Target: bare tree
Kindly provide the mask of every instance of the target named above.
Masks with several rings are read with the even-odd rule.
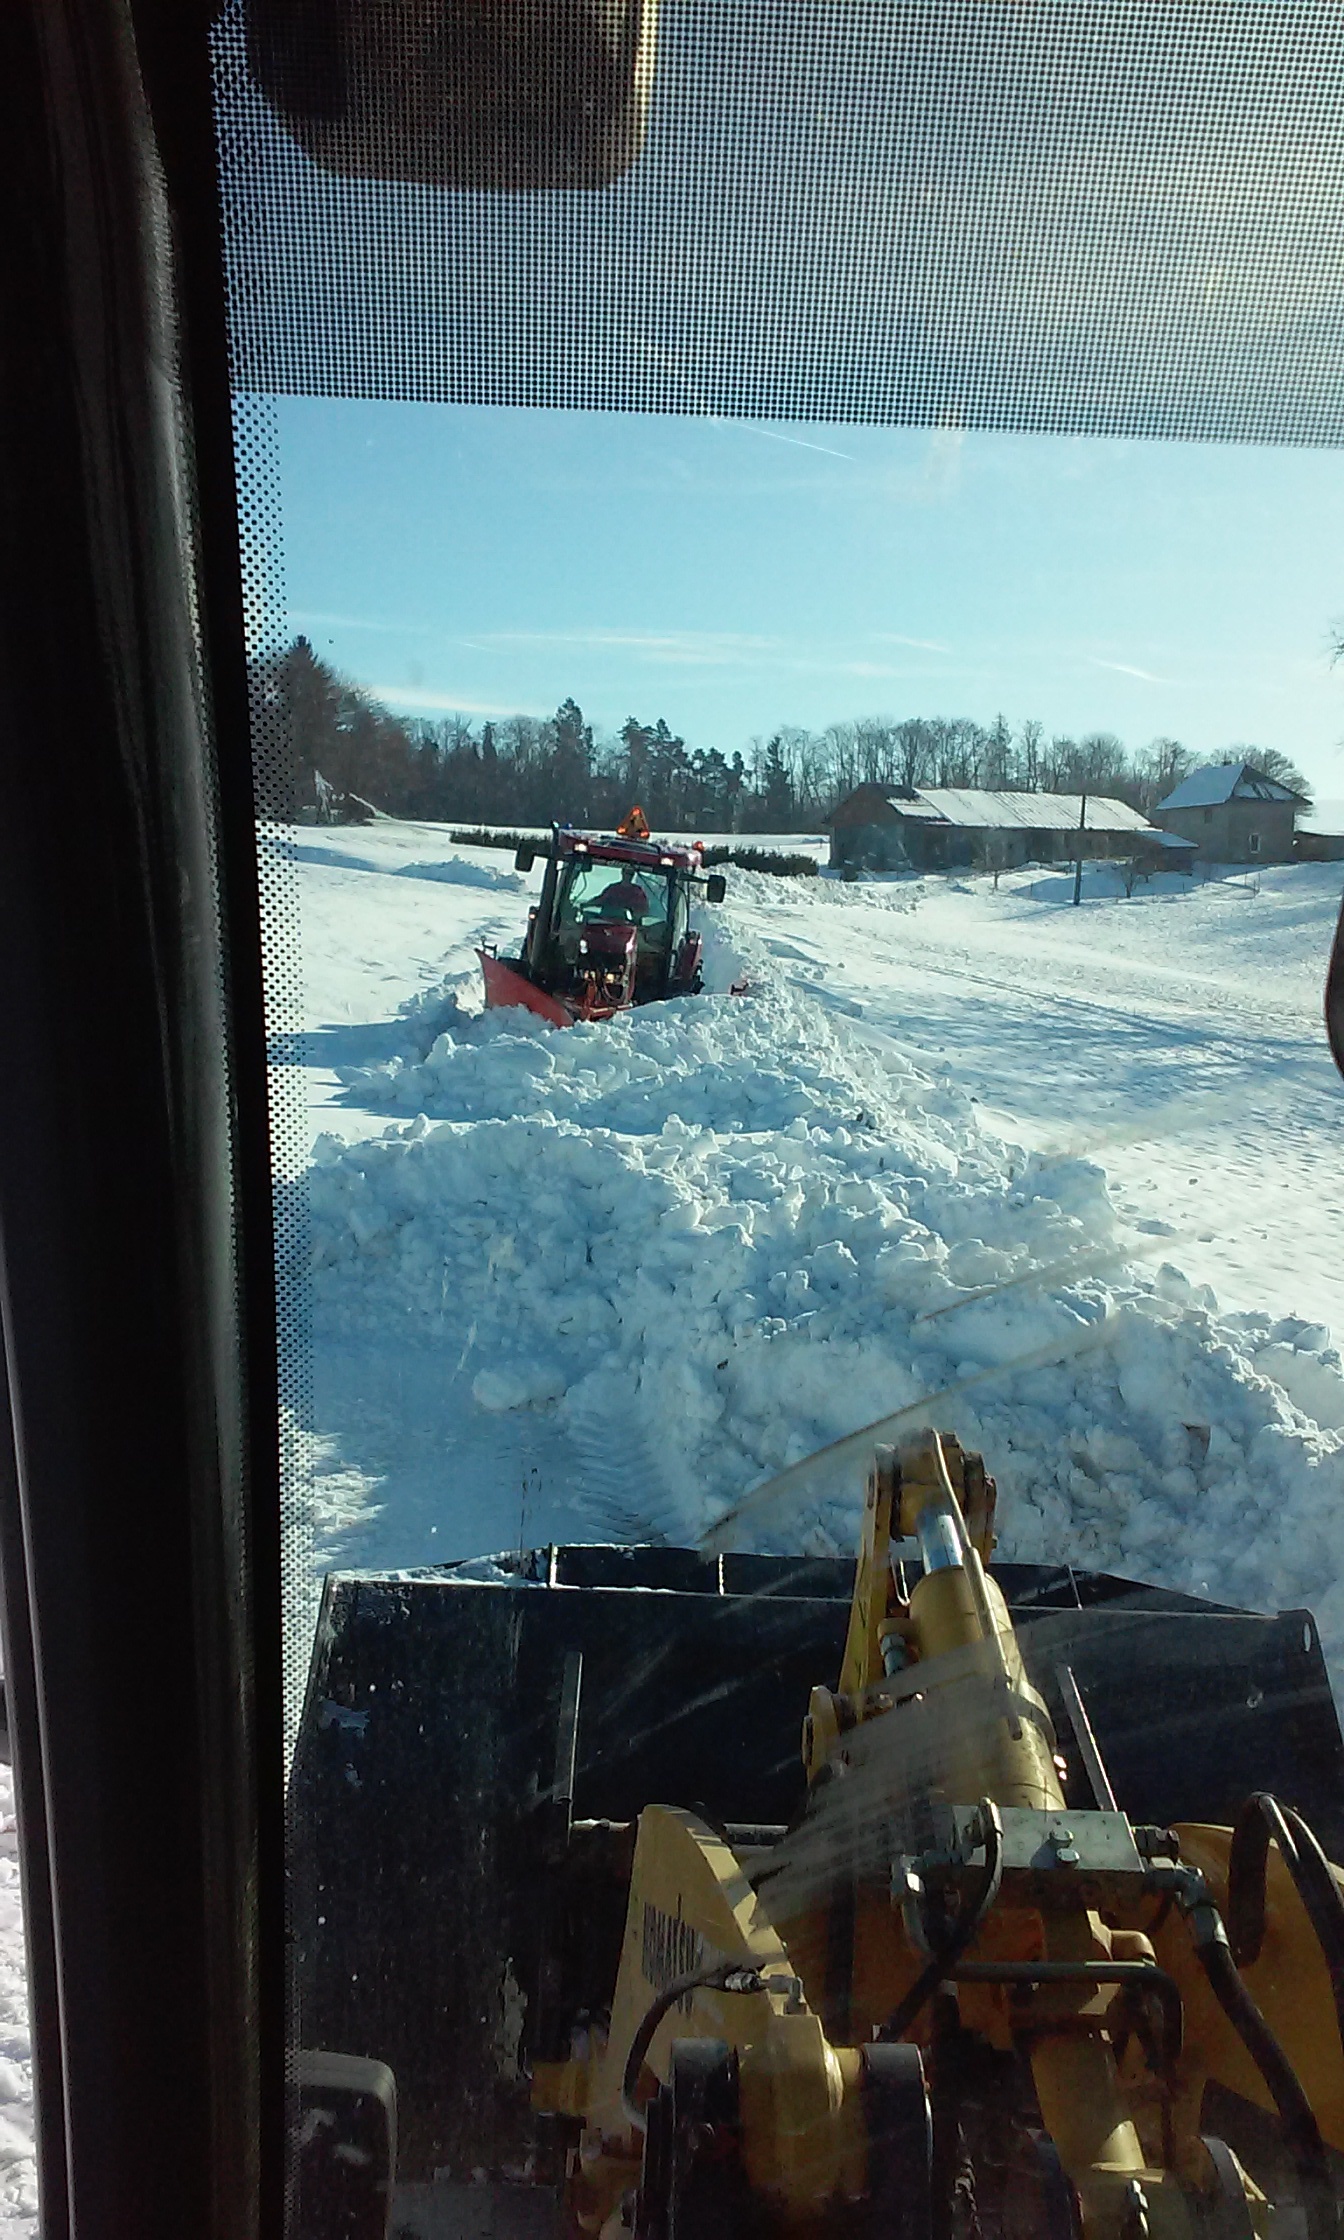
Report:
[[[857,728],[852,722],[841,722],[830,725],[823,735],[823,744],[829,770],[830,786],[834,798],[840,799],[855,789],[860,782],[859,754]]]
[[[782,735],[793,778],[794,796],[797,811],[814,824],[822,818],[830,804],[831,786],[826,737],[801,727],[786,727]]]
[[[1114,795],[1119,785],[1126,782],[1128,775],[1127,760],[1122,742],[1115,734],[1108,732],[1093,732],[1085,735],[1079,743],[1078,775],[1079,789],[1098,794]]]
[[[1135,806],[1150,815],[1157,806],[1190,772],[1194,765],[1194,757],[1177,739],[1159,735],[1134,760]]]
[[[897,766],[901,783],[909,790],[927,782],[932,766],[932,743],[929,735],[930,727],[924,719],[911,718],[898,725],[896,734]]]
[[[854,726],[859,763],[863,773],[864,782],[886,784],[895,782],[896,760],[895,747],[896,725],[893,719],[881,715],[858,719]]]
[[[1019,773],[1022,786],[1029,791],[1039,790],[1041,783],[1041,761],[1044,726],[1037,718],[1024,719],[1020,728],[1018,742]]]
[[[1227,749],[1223,760],[1248,763],[1265,776],[1301,795],[1310,803],[1312,796],[1312,785],[1290,758],[1276,749],[1239,744]]]
[[[1053,735],[1047,748],[1042,750],[1040,764],[1040,790],[1051,792],[1077,790],[1076,781],[1078,776],[1079,752],[1077,742],[1065,735]]]

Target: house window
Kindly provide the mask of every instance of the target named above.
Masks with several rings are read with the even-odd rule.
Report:
[[[1203,811],[1203,820],[1206,825],[1212,823],[1213,813],[1212,808],[1206,807]]]
[[[1257,832],[1253,831],[1248,834],[1248,853],[1252,856],[1259,855],[1261,848],[1261,835]]]

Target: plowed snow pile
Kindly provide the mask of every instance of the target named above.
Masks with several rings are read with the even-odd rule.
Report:
[[[966,1093],[782,977],[746,913],[728,911],[736,947],[715,964],[720,986],[744,958],[753,992],[670,1005],[610,1024],[555,1031],[518,1013],[475,1016],[458,1001],[465,974],[415,999],[401,1025],[404,1054],[346,1077],[349,1102],[395,1115],[377,1137],[319,1140],[311,1182],[316,1360],[328,1363],[326,1526],[354,1524],[361,1501],[384,1504],[381,1526],[342,1539],[342,1560],[407,1562],[463,1553],[464,1479],[509,1457],[512,1479],[490,1545],[511,1539],[558,1502],[565,1529],[694,1540],[758,1480],[867,1421],[905,1407],[981,1446],[1001,1481],[1002,1553],[1109,1568],[1262,1608],[1311,1604],[1339,1671],[1344,1665],[1344,1596],[1336,1553],[1344,1454],[1344,1377],[1324,1326],[1263,1313],[1219,1313],[1214,1296],[1159,1259],[1134,1262],[1096,1164],[1023,1152],[986,1131]],[[466,1422],[439,1476],[444,1539],[389,1536],[397,1398],[430,1387]],[[751,1513],[755,1546],[852,1546],[858,1480],[853,1468],[791,1502]],[[392,1350],[399,1366],[382,1390],[382,1454],[338,1434],[352,1419],[349,1386]]]

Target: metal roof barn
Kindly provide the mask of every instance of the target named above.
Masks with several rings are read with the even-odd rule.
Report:
[[[1139,811],[1110,796],[954,787],[901,788],[889,783],[865,782],[839,801],[831,817],[831,867],[876,870],[909,869],[944,871],[977,864],[996,871],[1033,861],[1053,862],[1075,858],[1135,857],[1161,846],[1157,831]]]
[[[919,788],[913,801],[893,797],[890,804],[899,816],[927,814],[929,809],[950,825],[988,830],[1150,832],[1149,820],[1127,804],[1109,797],[974,789]]]

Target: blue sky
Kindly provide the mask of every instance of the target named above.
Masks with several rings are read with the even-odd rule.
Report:
[[[1114,729],[1133,747],[1172,733],[1204,758],[1240,742],[1272,746],[1294,756],[1324,796],[1344,793],[1344,670],[1329,666],[1330,624],[1344,615],[1344,457],[1339,452],[759,423],[426,404],[280,399],[279,416],[286,591],[292,627],[385,702],[411,714],[548,712],[571,693],[600,727],[661,715],[693,745],[731,751],[787,722],[813,727],[866,714],[1040,717],[1050,732]]]

